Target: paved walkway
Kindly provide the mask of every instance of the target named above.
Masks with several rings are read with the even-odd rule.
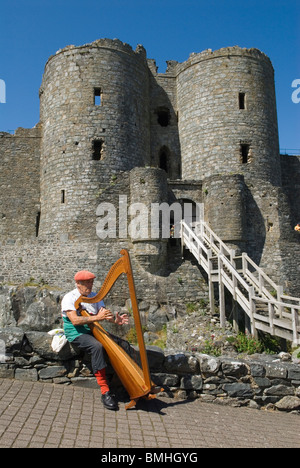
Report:
[[[0,448],[18,448],[22,447],[39,448],[78,448],[85,447],[117,448],[120,454],[124,448],[142,448],[166,450],[172,448],[181,449],[212,448],[244,448],[248,447],[285,448],[300,448],[300,415],[263,411],[245,408],[237,408],[200,402],[199,400],[189,401],[160,398],[150,401],[140,401],[136,407],[126,411],[124,403],[120,403],[119,412],[112,412],[102,407],[100,390],[40,383],[24,382],[16,380],[0,379]]]

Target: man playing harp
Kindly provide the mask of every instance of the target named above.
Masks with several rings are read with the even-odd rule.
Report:
[[[75,303],[80,296],[91,298],[97,295],[92,291],[95,275],[89,271],[83,270],[76,273],[75,278],[76,288],[68,293],[64,296],[61,304],[64,330],[66,339],[77,347],[91,355],[91,361],[93,372],[100,387],[101,391],[103,404],[107,409],[114,410],[118,410],[118,404],[114,397],[110,392],[106,377],[106,366],[107,366],[104,349],[102,345],[93,335],[89,325],[96,322],[108,321],[119,325],[128,324],[129,320],[127,314],[119,315],[117,311],[115,318],[111,311],[106,309],[103,301],[92,303],[81,303],[80,308],[76,310]],[[80,313],[83,308],[91,315],[87,316],[81,316]]]

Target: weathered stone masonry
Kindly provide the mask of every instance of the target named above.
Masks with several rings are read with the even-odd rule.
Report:
[[[132,241],[131,237],[100,240],[96,234],[97,219],[96,210],[100,202],[109,202],[118,207],[119,195],[127,195],[129,203],[139,201],[154,203],[185,201],[204,204],[204,216],[216,233],[235,248],[246,251],[274,280],[283,284],[285,291],[299,295],[299,237],[292,230],[300,217],[298,184],[299,158],[279,155],[274,78],[274,70],[268,57],[258,50],[233,47],[193,54],[183,63],[169,61],[165,74],[157,73],[155,61],[147,58],[145,49],[139,45],[135,50],[118,40],[101,39],[92,43],[77,47],[69,46],[60,50],[47,61],[40,89],[40,121],[34,129],[18,129],[14,135],[0,133],[0,187],[0,245],[1,281],[21,284],[32,279],[63,287],[72,286],[74,273],[78,268],[90,268],[97,274],[99,286],[123,247],[130,250],[139,299],[163,298],[168,303],[183,302],[187,295],[197,301],[203,293],[195,285],[203,282],[201,271],[186,258],[183,262],[178,245],[172,245],[164,239]],[[178,276],[182,280],[178,289]]]

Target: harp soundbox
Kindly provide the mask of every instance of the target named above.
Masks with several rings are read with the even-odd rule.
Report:
[[[152,399],[161,389],[156,387],[151,380],[147,355],[145,347],[137,301],[134,282],[129,254],[124,248],[121,252],[122,257],[116,261],[109,271],[100,291],[93,298],[88,298],[84,296],[80,296],[74,304],[77,310],[81,303],[93,303],[101,301],[108,293],[121,274],[126,274],[127,278],[132,308],[137,337],[141,363],[141,369],[136,363],[113,339],[107,331],[103,328],[98,321],[89,325],[94,336],[105,348],[111,364],[129,395],[131,402],[124,407],[127,409],[133,407],[140,398]],[[89,316],[88,312],[84,309],[80,311],[82,316]]]

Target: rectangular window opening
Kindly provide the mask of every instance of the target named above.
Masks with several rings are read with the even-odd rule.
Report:
[[[41,214],[40,211],[39,211],[36,216],[36,221],[35,226],[36,236],[37,238],[39,234],[40,218]]]
[[[248,144],[241,144],[240,148],[241,156],[241,162],[244,164],[248,163],[249,159],[249,153],[250,145]]]
[[[102,97],[101,88],[94,88],[94,105],[97,106],[101,106],[102,104]]]
[[[64,204],[65,202],[65,190],[61,190],[61,204]]]
[[[94,140],[93,143],[93,150],[92,159],[96,161],[98,161],[102,159],[103,147],[103,140]]]
[[[239,109],[246,109],[246,105],[245,98],[246,97],[245,93],[239,93]]]

